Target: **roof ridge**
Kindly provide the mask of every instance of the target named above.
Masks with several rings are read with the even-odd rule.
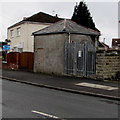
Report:
[[[51,23],[51,24],[59,21],[64,19],[63,18],[56,17],[49,14],[40,11],[40,12],[37,13],[30,16],[30,17],[26,17],[26,19],[23,19],[18,22],[17,22],[16,23],[8,27],[8,29],[15,26],[15,25],[18,25],[25,22],[41,22],[41,23]],[[39,15],[44,16],[40,18],[40,16]],[[38,16],[37,16],[38,15]],[[39,19],[39,20],[38,20]]]
[[[32,15],[29,17],[28,17],[24,20],[22,21],[28,21],[26,20],[32,17],[40,14],[40,13],[46,15],[53,17],[56,17],[51,15],[40,11],[40,12],[37,13]]]
[[[75,22],[71,21],[73,20],[69,20],[63,19],[65,20],[61,20],[53,24],[52,24],[49,26],[35,32],[34,31],[33,35],[37,34],[35,35],[42,33],[43,32],[44,33],[48,33],[59,32],[57,31],[62,32],[76,33],[77,34],[83,32],[88,32],[85,34],[91,34],[92,36],[92,34],[96,35],[100,35],[100,32],[95,32],[97,31],[92,30],[80,25]]]
[[[106,44],[107,43],[101,42],[101,43],[102,45],[110,47]]]
[[[43,30],[51,27],[52,26],[54,26],[62,21],[63,21],[65,20],[61,20],[59,21],[54,23],[49,26],[46,27],[40,30],[36,31],[32,33],[33,35],[37,32],[39,32]],[[63,29],[64,31],[64,28]]]
[[[51,15],[43,12],[39,12],[35,14],[34,14],[31,16],[25,19],[24,21],[29,21],[42,22],[47,22],[54,23],[58,21],[64,19],[62,18],[61,18],[54,16]]]
[[[101,33],[99,31],[95,30],[92,29],[82,25],[75,22],[71,20],[68,20],[80,26],[85,28],[94,32],[96,32]]]

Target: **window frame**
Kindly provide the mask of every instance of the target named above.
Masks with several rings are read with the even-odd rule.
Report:
[[[14,29],[10,30],[10,37],[13,38],[14,36]]]
[[[19,31],[21,31],[21,27],[17,27],[19,28],[16,28],[16,36],[20,36],[21,32]]]

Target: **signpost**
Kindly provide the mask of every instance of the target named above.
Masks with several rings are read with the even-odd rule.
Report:
[[[5,45],[4,44],[3,49],[5,52],[5,59],[7,59],[7,51],[11,50],[10,49],[10,45]]]
[[[9,51],[10,49],[10,45],[4,45],[3,48],[4,51]]]

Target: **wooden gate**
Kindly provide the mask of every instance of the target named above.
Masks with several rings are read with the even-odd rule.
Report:
[[[20,64],[19,68],[21,69],[25,69],[32,70],[33,69],[34,59],[34,54],[31,52],[23,52],[21,53],[20,54],[20,63],[18,64]]]
[[[33,70],[34,60],[34,53],[30,52],[24,52],[20,53],[16,52],[11,52],[7,54],[7,65],[9,69],[20,69]]]

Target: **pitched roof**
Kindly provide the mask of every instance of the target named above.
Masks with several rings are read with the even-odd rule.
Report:
[[[116,38],[112,39],[112,47],[117,47],[120,43],[120,38]]]
[[[76,23],[70,20],[62,20],[58,22],[53,24],[54,25],[51,25],[41,30],[34,32],[33,35],[49,34],[57,33],[60,32],[58,33],[63,32],[63,33],[66,32],[64,33],[68,32],[66,33],[81,34],[91,35],[95,35],[99,36],[100,34],[100,32],[87,28]]]
[[[9,27],[8,29],[16,26],[22,24],[26,22],[34,22],[47,23],[54,23],[59,21],[63,19],[61,18],[57,18],[59,17],[54,16],[41,12],[38,13],[33,15],[29,17],[25,18],[21,21]]]
[[[61,18],[59,18],[55,16],[52,16],[48,14],[41,12],[38,13],[32,16],[25,19],[24,21],[28,21],[37,22],[50,23],[54,23],[59,21],[63,19]]]
[[[109,49],[109,46],[103,42],[98,41],[99,43],[98,42],[98,47],[105,47]]]

